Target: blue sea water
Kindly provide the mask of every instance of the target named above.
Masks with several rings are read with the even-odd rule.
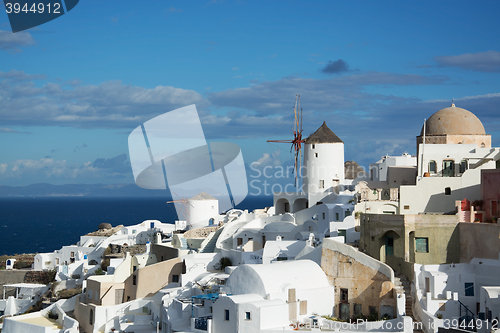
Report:
[[[166,204],[167,198],[153,197],[149,198],[85,197],[22,197],[18,198],[0,198],[0,255],[7,254],[35,253],[52,252],[66,245],[76,244],[80,236],[98,229],[99,224],[105,222],[114,226],[122,224],[126,226],[138,224],[147,219],[159,220],[165,223],[174,223],[176,216],[175,210],[171,204]],[[236,207],[250,210],[272,205],[272,197],[249,197]]]

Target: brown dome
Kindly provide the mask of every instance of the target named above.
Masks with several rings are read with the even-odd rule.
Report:
[[[471,112],[462,108],[456,107],[453,103],[452,106],[440,110],[431,116],[426,122],[426,135],[486,135],[485,130],[481,121]],[[423,135],[423,126],[420,134]]]

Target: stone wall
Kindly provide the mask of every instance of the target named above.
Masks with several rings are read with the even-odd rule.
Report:
[[[393,289],[394,274],[392,270],[389,266],[355,250],[350,246],[327,239],[324,240],[322,252],[321,266],[329,281],[335,288],[335,316],[341,317],[340,310],[341,303],[347,303],[349,307],[349,318],[355,317],[355,304],[361,307],[361,315],[368,317],[370,314],[370,307],[376,310],[380,317],[386,311],[387,307],[391,307],[395,316],[397,312],[396,296]],[[342,300],[342,294],[347,289],[347,300]]]

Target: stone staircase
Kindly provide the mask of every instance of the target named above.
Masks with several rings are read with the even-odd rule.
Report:
[[[404,292],[405,296],[405,315],[411,317],[414,323],[416,322],[420,322],[420,319],[416,317],[413,311],[413,305],[414,297],[411,291],[411,286],[409,281],[406,276],[398,273],[395,273],[394,283],[396,291],[400,291]],[[414,329],[414,333],[423,333],[423,330]]]
[[[201,249],[200,253],[212,253],[216,252],[216,244],[219,237],[223,229],[224,228],[219,228],[218,230],[212,233],[208,236],[210,238],[203,248]]]

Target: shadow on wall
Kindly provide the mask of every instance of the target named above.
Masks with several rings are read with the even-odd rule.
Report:
[[[455,209],[455,200],[462,200],[466,197],[469,201],[480,200],[481,198],[481,184],[476,185],[454,190],[448,187],[442,188],[443,192],[439,194],[435,194],[430,197],[425,209],[426,212],[445,213],[454,213]],[[477,197],[473,197],[472,193],[476,193]]]

